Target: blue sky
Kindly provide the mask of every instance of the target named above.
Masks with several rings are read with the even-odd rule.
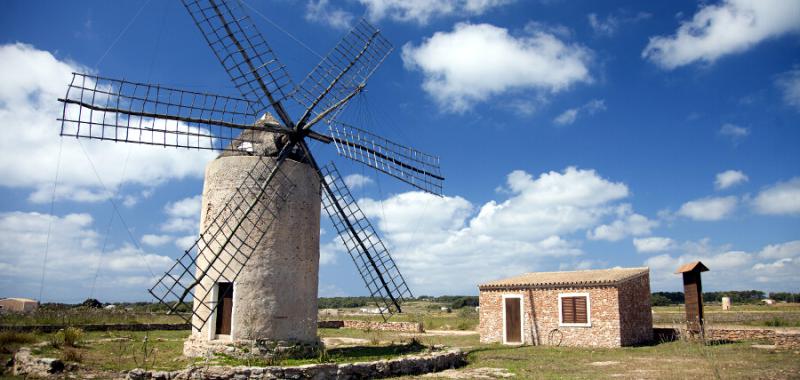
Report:
[[[638,2],[596,2],[477,0],[410,1],[386,0],[312,1],[246,1],[250,14],[297,83],[361,15],[379,27],[396,49],[340,118],[391,139],[440,156],[445,180],[445,197],[428,196],[375,171],[336,157],[333,147],[314,145],[320,163],[335,160],[372,222],[376,224],[415,294],[476,294],[478,283],[523,272],[649,265],[653,290],[679,290],[681,281],[671,273],[683,262],[701,259],[711,268],[704,281],[707,290],[758,289],[769,291],[799,291],[800,270],[800,3],[792,1]],[[0,126],[4,131],[0,153],[0,296],[26,296],[51,301],[80,301],[92,295],[103,300],[148,300],[147,284],[185,248],[196,233],[203,168],[214,155],[209,153],[58,138],[60,103],[72,70],[236,96],[236,91],[181,4],[173,1],[129,2],[86,1],[81,3],[10,1],[0,11]],[[322,224],[320,295],[364,295],[363,285],[327,221]],[[113,216],[112,200],[124,219]]]

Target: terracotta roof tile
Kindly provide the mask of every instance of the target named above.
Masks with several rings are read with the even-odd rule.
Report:
[[[649,272],[649,268],[645,267],[639,267],[637,268],[618,268],[595,270],[567,271],[557,272],[533,272],[489,282],[479,285],[479,289],[502,288],[521,286],[536,286],[540,287],[555,286],[581,286],[604,285],[615,284],[638,276]]]

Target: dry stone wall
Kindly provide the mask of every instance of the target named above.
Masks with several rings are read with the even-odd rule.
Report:
[[[618,300],[620,327],[620,337],[622,346],[628,346],[652,341],[653,337],[653,326],[649,279],[649,273],[622,283],[618,287]]]
[[[359,379],[370,379],[422,374],[460,367],[466,364],[466,354],[456,349],[417,356],[410,356],[389,360],[380,361],[338,364],[333,363],[315,364],[291,367],[198,367],[172,372],[135,370],[128,373],[126,379],[135,380],[178,380],[201,379],[229,380],[284,379],[338,379],[342,380]]]

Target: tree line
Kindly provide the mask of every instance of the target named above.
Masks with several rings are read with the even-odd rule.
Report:
[[[800,293],[780,292],[776,292],[766,293],[762,291],[754,290],[747,290],[745,291],[733,291],[703,292],[703,298],[704,302],[721,302],[722,297],[729,297],[734,304],[757,303],[766,298],[772,299],[777,301],[794,302],[800,302]],[[651,295],[651,304],[654,306],[665,306],[683,304],[685,300],[683,292],[653,292]]]

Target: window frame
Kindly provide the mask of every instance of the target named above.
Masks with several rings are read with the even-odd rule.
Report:
[[[558,296],[558,305],[559,327],[592,327],[591,314],[591,298],[589,292],[582,292],[580,293],[560,293]],[[563,319],[563,298],[570,298],[573,297],[586,297],[586,313],[587,319],[586,323],[565,323]]]

